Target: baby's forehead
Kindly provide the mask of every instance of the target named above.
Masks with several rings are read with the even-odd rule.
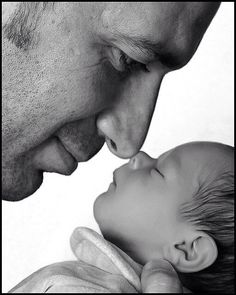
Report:
[[[179,158],[183,165],[196,169],[196,172],[198,172],[199,176],[211,176],[211,178],[215,178],[219,175],[227,173],[234,173],[234,148],[230,146],[224,144],[213,142],[192,142],[176,147],[172,152]]]
[[[214,142],[209,142],[199,141],[197,142],[191,142],[180,145],[176,147],[169,151],[170,152],[177,153],[181,157],[189,156],[190,157],[198,156],[199,160],[208,158],[210,160],[216,157],[220,157],[220,159],[229,160],[233,161],[234,155],[234,148],[231,146],[225,144]]]
[[[195,171],[195,175],[200,174],[204,172],[207,174],[215,174],[222,173],[226,171],[234,171],[234,148],[228,145],[223,144],[215,142],[209,142],[199,141],[197,142],[191,142],[180,145],[160,155],[156,160],[160,163],[164,163],[168,164],[174,163],[178,163],[179,172],[184,171],[188,172]]]

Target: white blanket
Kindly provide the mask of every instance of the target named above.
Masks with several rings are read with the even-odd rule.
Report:
[[[142,269],[142,266],[138,264],[125,253],[117,247],[107,241],[100,235],[96,232],[88,228],[80,227],[75,229],[71,237],[71,247],[78,261],[70,261],[61,263],[57,263],[43,268],[34,273],[20,283],[9,292],[11,293],[141,293],[140,277]]]

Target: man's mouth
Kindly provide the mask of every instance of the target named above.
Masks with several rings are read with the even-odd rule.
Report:
[[[37,170],[48,172],[53,172],[65,175],[69,175],[73,173],[77,167],[78,162],[84,162],[88,160],[94,156],[102,147],[104,143],[104,138],[95,135],[93,136],[73,136],[69,134],[60,133],[45,141],[39,146],[38,146],[34,152],[34,165]]]
[[[72,151],[74,150],[72,149],[58,137],[57,138],[57,139],[63,147],[65,150],[66,152],[67,150],[68,154],[70,154],[74,160],[74,161],[79,162],[81,162],[81,156],[79,156],[76,152]]]
[[[36,168],[36,169],[41,170],[47,172],[53,172],[65,175],[69,175],[73,173],[77,167],[78,163],[74,156],[69,152],[67,150],[58,138],[54,137],[49,140],[48,140],[41,145],[35,155],[34,160],[34,164]]]
[[[95,155],[102,147],[104,143],[104,137],[100,136],[97,129],[96,124],[96,118],[94,117],[81,120],[72,122],[67,124],[56,132],[55,135],[70,155],[78,162],[83,162],[87,161]]]

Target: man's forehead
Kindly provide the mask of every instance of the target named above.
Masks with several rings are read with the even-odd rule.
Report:
[[[188,23],[195,22],[200,16],[205,16],[208,11],[215,5],[208,2],[143,2],[108,2],[106,6],[104,7],[103,18],[104,23],[111,28],[115,29],[118,27],[122,28],[124,27],[132,32],[138,28],[142,30],[143,27],[152,29],[156,27],[157,24],[165,24],[169,23],[173,24],[181,20]]]
[[[135,2],[125,3],[109,3],[105,9],[103,15],[103,25],[111,30],[118,30],[121,32],[133,34],[140,34],[144,33],[149,34],[153,33],[157,22],[161,22],[161,19],[163,19],[163,12],[162,5],[159,3]],[[167,10],[168,14],[171,11]]]

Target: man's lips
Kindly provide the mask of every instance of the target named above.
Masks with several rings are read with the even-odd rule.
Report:
[[[78,148],[72,148],[74,147],[68,144],[59,137],[58,138],[58,139],[61,144],[68,153],[73,157],[76,162],[81,162],[85,161],[86,157],[87,156],[80,154],[82,153],[78,151]]]
[[[78,162],[83,162],[87,161],[95,155],[102,147],[104,143],[104,139],[102,137],[98,137],[96,136],[92,138],[83,138],[83,137],[78,140],[78,138],[75,142],[69,138],[65,138],[60,136],[57,136],[58,139],[63,146],[72,157]]]
[[[69,148],[67,144],[63,142],[60,138],[57,137],[57,139],[58,141],[68,154],[72,156],[70,157],[73,157],[74,161],[78,162],[76,163],[81,162],[81,160],[78,154],[74,152],[73,153],[73,149]]]
[[[96,123],[96,116],[91,116],[93,117],[83,119],[69,123],[64,126],[55,133],[55,135],[69,154],[71,154],[77,162],[84,162],[88,160],[94,156],[102,147],[104,143],[104,137],[98,134]]]
[[[57,135],[45,141],[34,150],[34,157],[33,161],[36,169],[47,172],[55,172],[60,174],[69,175],[77,168],[78,162],[83,162],[88,160],[94,156],[101,148],[104,143],[104,139],[100,137],[96,136],[87,138],[86,136],[81,138],[75,138],[67,136],[63,136]]]
[[[41,145],[40,146],[36,152],[34,159],[34,164],[36,168],[36,169],[41,170],[47,172],[54,172],[65,175],[69,175],[73,173],[77,167],[78,164],[76,160],[73,155],[67,151],[64,146],[58,138],[54,137],[49,140],[48,140]]]

